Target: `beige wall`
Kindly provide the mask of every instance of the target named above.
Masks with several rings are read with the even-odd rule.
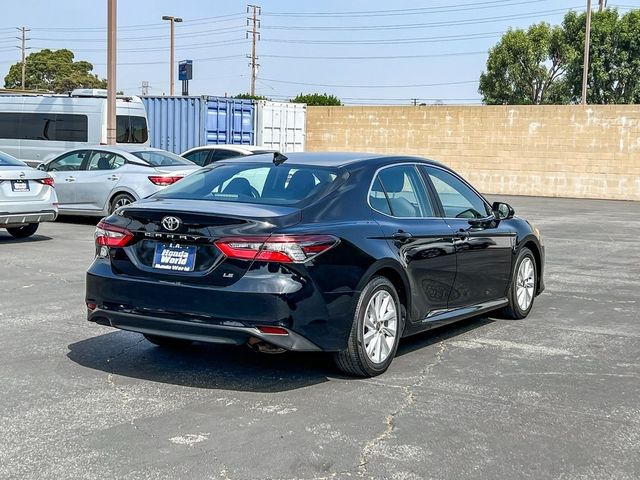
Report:
[[[352,151],[420,155],[438,160],[454,168],[485,193],[640,200],[640,105],[616,106],[453,106],[400,107],[386,106],[330,107],[309,107],[307,111],[307,151]]]

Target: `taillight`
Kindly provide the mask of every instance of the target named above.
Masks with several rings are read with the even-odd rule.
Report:
[[[53,187],[54,185],[54,179],[51,177],[44,177],[46,178],[38,179],[37,181],[44,185],[50,186]]]
[[[162,186],[166,186],[171,185],[176,182],[182,179],[184,176],[148,176],[149,180],[155,185]]]
[[[123,228],[108,224],[100,220],[96,228],[95,235],[95,240],[96,246],[119,247],[123,247],[133,238],[133,234],[127,230]]]
[[[231,237],[223,238],[215,242],[217,247],[229,258],[251,260],[286,263],[303,263],[330,249],[338,243],[338,238],[328,235],[275,235],[273,236]]]

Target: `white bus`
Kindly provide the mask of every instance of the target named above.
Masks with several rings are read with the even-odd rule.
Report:
[[[88,89],[76,89],[69,95],[58,95],[50,94],[38,95],[30,94],[18,95],[14,94],[0,95],[0,150],[32,165],[37,165],[52,155],[73,148],[107,143],[107,109],[106,90]],[[116,103],[117,126],[116,141],[120,144],[138,144],[142,146],[149,146],[149,138],[148,125],[145,108],[140,98],[134,97],[118,96]]]

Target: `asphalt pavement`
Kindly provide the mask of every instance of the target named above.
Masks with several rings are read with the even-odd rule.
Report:
[[[93,223],[75,218],[42,225],[35,237],[19,241],[0,230],[0,479],[310,479],[333,478],[421,479],[639,479],[640,471],[640,203],[543,198],[509,197],[505,200],[542,230],[547,250],[546,292],[537,299],[530,317],[519,322],[480,317],[403,341],[389,372],[373,379],[352,379],[339,374],[326,356],[315,354],[260,355],[244,348],[198,344],[185,351],[167,351],[147,343],[140,335],[87,323],[84,302],[84,273],[93,256]]]

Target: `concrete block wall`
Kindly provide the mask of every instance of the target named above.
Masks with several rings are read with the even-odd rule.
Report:
[[[640,201],[640,105],[618,105],[595,106],[364,106],[342,107],[307,107],[307,151],[355,151],[426,156],[451,166],[485,193],[561,197],[615,199]]]

